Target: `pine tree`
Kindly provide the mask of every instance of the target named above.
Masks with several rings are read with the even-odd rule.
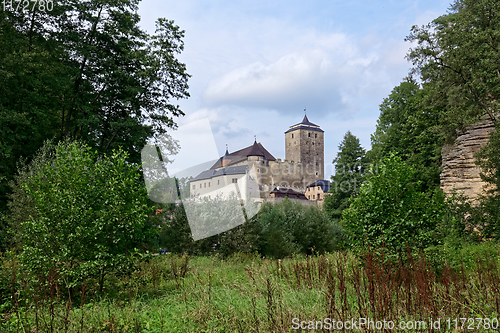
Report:
[[[348,131],[339,146],[339,151],[336,158],[332,161],[335,165],[335,174],[331,178],[332,182],[330,191],[330,195],[325,196],[324,210],[335,220],[340,220],[343,210],[349,207],[349,198],[356,195],[359,191],[360,186],[363,180],[363,174],[366,170],[367,166],[367,160],[365,156],[365,150],[361,146],[358,138]]]

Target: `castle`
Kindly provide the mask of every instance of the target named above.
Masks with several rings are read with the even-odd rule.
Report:
[[[226,149],[225,155],[219,158],[216,163],[190,181],[190,195],[210,198],[219,195],[227,196],[231,192],[236,191],[240,199],[246,201],[249,195],[255,198],[268,198],[273,190],[281,188],[289,189],[297,192],[304,193],[309,185],[324,179],[324,132],[318,125],[311,123],[305,114],[302,122],[291,126],[285,133],[285,160],[277,159],[260,143],[256,141],[250,146],[231,153]]]

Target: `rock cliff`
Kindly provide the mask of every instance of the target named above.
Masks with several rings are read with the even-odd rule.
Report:
[[[450,194],[453,188],[471,198],[475,198],[479,194],[483,192],[483,187],[485,184],[480,177],[481,168],[475,164],[475,153],[488,142],[490,135],[494,130],[493,122],[485,120],[478,123],[467,128],[465,132],[457,137],[453,144],[445,144],[442,150],[442,169],[440,177],[441,187],[445,193]]]

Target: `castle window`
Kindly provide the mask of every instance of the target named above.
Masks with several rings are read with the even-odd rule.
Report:
[[[318,186],[318,190],[320,190],[320,186]]]
[[[232,178],[232,183],[237,183],[237,178]]]
[[[210,187],[210,181],[208,184],[208,187]]]
[[[218,185],[220,185],[220,180],[218,180]]]
[[[310,199],[310,195],[309,194],[308,199]]]
[[[309,132],[308,135],[309,138],[311,136]]]
[[[199,187],[202,188],[202,184],[200,182]]]
[[[315,195],[313,195],[313,201],[315,199]]]
[[[206,188],[206,183],[204,183],[204,188]]]
[[[292,132],[291,137],[292,138],[294,138],[294,134]]]
[[[313,145],[316,143],[312,142]]]
[[[315,138],[317,138],[317,134],[315,134]]]

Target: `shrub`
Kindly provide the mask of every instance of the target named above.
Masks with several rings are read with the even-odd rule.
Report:
[[[263,237],[263,246],[261,252],[264,255],[279,258],[290,256],[300,253],[307,254],[330,252],[333,251],[341,245],[345,239],[345,237],[339,226],[334,222],[329,219],[325,212],[316,207],[305,207],[298,203],[285,199],[284,201],[275,204],[265,203],[256,217],[261,225]]]
[[[20,170],[23,182],[19,184],[26,196],[20,195],[13,199],[31,203],[32,207],[27,208],[35,213],[20,220],[19,228],[23,246],[22,261],[30,270],[38,273],[56,270],[71,287],[86,277],[98,277],[102,288],[105,276],[111,272],[124,272],[132,267],[130,251],[142,244],[148,232],[145,228],[148,209],[146,189],[140,181],[138,167],[127,162],[127,153],[118,150],[107,156],[99,157],[88,147],[76,142],[64,142],[56,145],[52,158],[34,159],[29,167]],[[14,202],[11,207],[20,206]]]
[[[277,258],[289,257],[295,254],[308,254],[330,252],[335,250],[345,242],[346,238],[340,227],[334,222],[330,221],[327,215],[316,207],[306,207],[287,199],[282,202],[275,204],[267,203],[263,204],[258,214],[248,219],[244,223],[224,232],[197,241],[193,241],[185,212],[182,205],[174,206],[164,210],[165,223],[161,224],[160,239],[160,247],[166,248],[168,252],[180,253],[184,252],[203,255],[210,254],[217,254],[223,257],[229,257],[235,253],[250,254],[258,252],[262,255]],[[206,199],[198,206],[199,214],[210,216],[210,207],[219,207],[232,206],[231,202],[223,203],[218,199]],[[248,209],[248,205],[243,208]]]
[[[342,224],[349,236],[353,246],[360,248],[366,247],[367,242],[371,247],[378,248],[384,247],[392,256],[400,256],[407,252],[407,246],[413,249],[422,249],[439,243],[436,234],[436,227],[442,219],[445,208],[444,196],[438,192],[419,192],[413,182],[414,171],[412,167],[407,165],[395,154],[383,160],[384,167],[382,172],[371,174],[361,189],[359,195],[351,200],[351,206],[344,211]]]

